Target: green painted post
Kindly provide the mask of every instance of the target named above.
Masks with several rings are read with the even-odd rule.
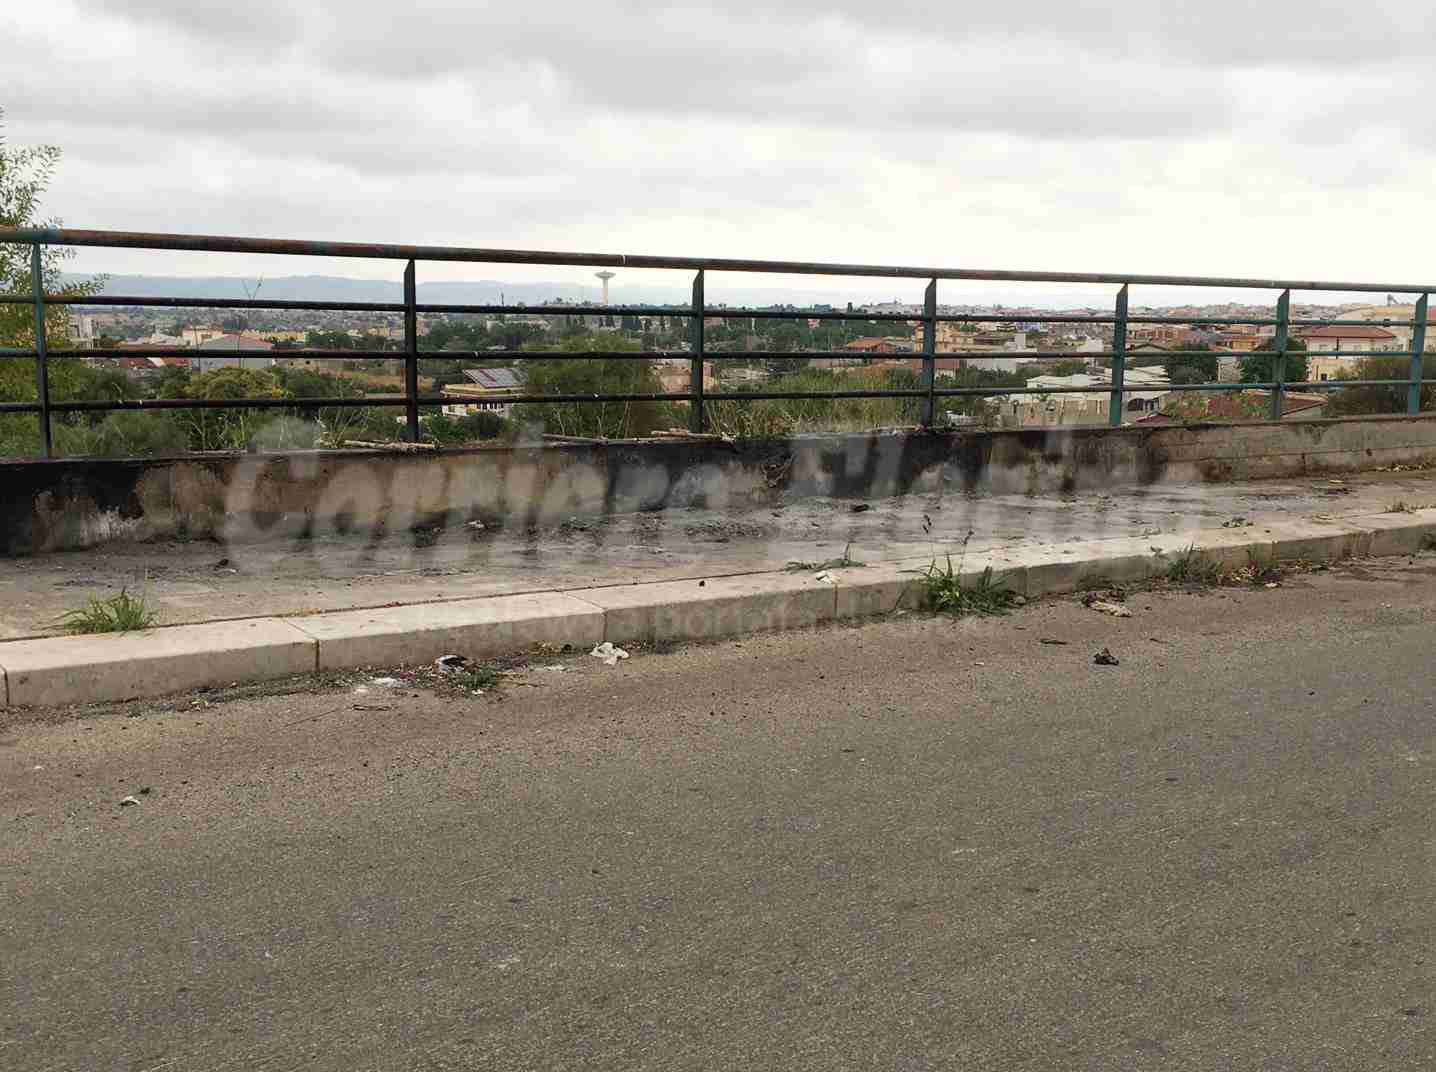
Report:
[[[1420,413],[1423,355],[1427,316],[1428,294],[1423,293],[1416,303],[1411,345],[1410,382],[1408,390],[1407,411],[1408,415],[1416,415]]]
[[[1125,358],[1127,327],[1129,288],[1125,283],[1117,293],[1113,337],[1112,376],[1111,380],[1112,388],[1109,406],[1109,424],[1115,427],[1122,425],[1123,411],[1123,393],[1125,377]]]
[[[37,396],[40,406],[40,420],[44,458],[52,457],[53,451],[47,359],[47,344],[44,301],[44,285],[42,265],[42,246],[38,243],[32,246],[31,267],[36,363]]]
[[[410,442],[418,442],[420,438],[420,427],[418,407],[418,327],[416,305],[416,278],[415,261],[409,260],[403,276],[405,343],[406,430]]]
[[[704,433],[706,425],[704,391],[705,315],[704,273],[701,268],[695,275],[692,292],[693,324],[691,338],[692,358],[690,368],[690,431],[700,434]]]
[[[935,422],[935,359],[937,328],[936,311],[937,279],[932,279],[925,290],[923,319],[924,333],[923,355],[920,386],[926,391],[920,403],[920,426],[929,430]]]
[[[1288,343],[1289,323],[1290,290],[1282,292],[1277,303],[1277,321],[1273,342],[1272,382],[1273,382],[1270,419],[1278,421],[1282,418],[1282,400],[1284,391],[1285,369],[1285,360]]]

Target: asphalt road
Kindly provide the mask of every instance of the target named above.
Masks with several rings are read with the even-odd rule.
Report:
[[[1134,596],[1132,619],[1111,619],[1064,600],[975,624],[912,618],[637,656],[611,670],[580,656],[569,673],[534,672],[480,698],[374,686],[235,700],[219,697],[0,720],[0,1067],[7,1070],[414,1069],[1427,1069],[1436,1067],[1436,810],[1432,562],[1301,577],[1276,590]],[[1107,645],[1122,665],[1092,665]]]

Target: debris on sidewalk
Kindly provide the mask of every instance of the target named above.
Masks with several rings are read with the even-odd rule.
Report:
[[[1119,666],[1119,660],[1111,653],[1109,649],[1104,647],[1101,652],[1094,655],[1094,664],[1102,666]]]
[[[567,666],[559,664],[533,666],[529,669],[538,672],[566,673],[570,670]]]
[[[625,650],[606,641],[595,646],[590,653],[591,656],[602,659],[606,666],[616,666],[619,660],[629,658],[629,653]]]
[[[135,806],[141,803],[138,798],[132,795],[124,797],[119,803],[119,807]]]
[[[1044,645],[1065,646],[1069,644],[1069,642],[1064,640],[1052,638],[1039,638],[1039,643]]]
[[[401,687],[403,683],[400,679],[393,677],[380,677],[372,679],[369,683],[371,685],[386,688],[396,688]]]
[[[1095,599],[1088,601],[1084,599],[1084,605],[1090,609],[1116,617],[1123,618],[1128,618],[1132,616],[1132,612],[1125,606],[1102,599]]]
[[[1222,523],[1222,528],[1232,528],[1251,527],[1254,523],[1242,516],[1238,516]]]
[[[442,656],[435,661],[435,665],[442,673],[455,673],[465,668],[469,662],[465,656],[451,654]]]
[[[833,582],[834,579],[831,573],[825,570],[820,572],[815,575],[814,580],[820,582]]]
[[[859,503],[850,508],[850,513],[862,513],[871,510],[871,505],[867,503]]]
[[[483,521],[475,519],[466,523],[465,528],[470,531],[476,533],[482,533],[486,531],[487,527]]]

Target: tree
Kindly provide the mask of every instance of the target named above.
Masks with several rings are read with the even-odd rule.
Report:
[[[180,423],[187,433],[191,450],[230,450],[243,449],[264,424],[271,422],[275,415],[262,410],[237,408],[201,408],[181,411]],[[270,373],[236,367],[222,367],[193,376],[185,389],[185,398],[204,400],[275,399],[287,396]]]
[[[423,430],[426,438],[436,443],[454,445],[489,439],[499,438],[509,430],[509,422],[495,413],[480,411],[459,417],[452,417],[439,413],[423,418]]]
[[[1266,340],[1241,361],[1240,374],[1242,382],[1249,383],[1274,382],[1274,365],[1272,354],[1275,338]],[[1288,340],[1284,366],[1283,383],[1305,382],[1308,372],[1305,342],[1293,338]]]
[[[0,132],[0,227],[59,227],[61,220],[39,216],[39,204],[63,153],[58,147],[47,145],[19,149],[9,147]],[[46,245],[41,252],[41,285],[46,294],[78,297],[94,293],[103,287],[103,278],[68,284],[62,278],[62,264],[75,254],[73,250]],[[31,246],[0,244],[0,292],[28,297],[32,294]],[[39,398],[34,359],[0,360],[0,401],[32,402]],[[39,454],[41,444],[38,417],[22,414],[0,418],[0,454]],[[0,304],[0,346],[25,349],[35,346],[34,308],[27,304]],[[46,306],[45,325],[48,352],[68,348],[69,306],[52,304]],[[61,369],[58,362],[46,362],[52,381],[70,375],[73,369]],[[55,417],[57,425],[67,418]]]
[[[1087,362],[1083,359],[1076,358],[1058,360],[1043,364],[1033,363],[1023,370],[1022,375],[1024,381],[1037,376],[1066,376],[1085,373],[1087,369]]]
[[[1376,413],[1402,413],[1406,411],[1408,387],[1403,385],[1344,388],[1333,393],[1326,412],[1332,416],[1343,416]],[[1410,375],[1410,359],[1405,357],[1379,357],[1358,360],[1351,378],[1363,380],[1408,380]],[[1436,407],[1436,369],[1423,365],[1423,381],[1420,391],[1420,408],[1425,411]]]
[[[650,361],[637,359],[562,358],[522,358],[527,394],[662,394],[663,387]],[[626,438],[645,435],[676,423],[671,406],[661,402],[583,402],[538,403],[524,408],[522,419],[541,421],[547,431],[563,435],[598,438]],[[639,350],[637,342],[612,332],[589,332],[565,336],[561,353],[632,352]],[[534,354],[541,352],[529,346]]]
[[[1163,361],[1171,383],[1199,383],[1218,382],[1219,362],[1218,355],[1203,344],[1195,343],[1183,343]]]

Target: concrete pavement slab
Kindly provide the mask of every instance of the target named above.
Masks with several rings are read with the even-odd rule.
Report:
[[[42,638],[0,644],[0,664],[4,669],[8,706],[47,706],[157,696],[197,687],[311,672],[316,669],[316,642],[289,622],[274,618],[258,618],[234,622],[214,623],[122,633]]]
[[[834,618],[837,586],[832,580],[818,580],[818,570],[796,573],[776,573],[580,590],[573,595],[603,608],[606,617],[604,639],[614,642],[699,639],[807,626]]]
[[[458,653],[477,658],[521,651],[537,644],[592,646],[603,638],[603,610],[570,594],[537,593],[442,603],[432,603],[310,616],[294,620],[295,626],[318,643],[318,669],[400,665],[429,662],[445,654]]]

